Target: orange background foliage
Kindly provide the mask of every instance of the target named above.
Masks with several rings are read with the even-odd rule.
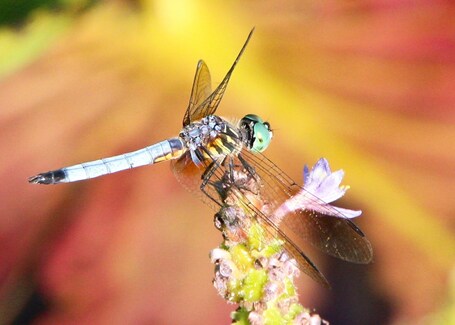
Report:
[[[213,212],[180,186],[165,163],[79,183],[45,187],[27,184],[27,177],[43,171],[134,150],[178,134],[187,104],[196,63],[202,57],[211,70],[214,85],[221,81],[253,25],[257,29],[234,74],[217,114],[236,120],[251,112],[268,119],[274,130],[274,139],[266,155],[300,184],[303,164],[313,165],[319,157],[327,157],[334,170],[344,168],[351,189],[341,205],[365,211],[357,221],[372,242],[375,252],[374,263],[368,266],[349,265],[314,252],[308,253],[334,286],[329,292],[301,275],[301,302],[335,324],[448,324],[454,317],[455,206],[455,6],[449,1],[370,0],[366,1],[146,1],[104,1],[86,11],[35,12],[21,28],[0,29],[0,310],[4,323],[29,317],[33,324],[226,324],[234,307],[225,303],[212,286],[213,269],[207,254],[222,241],[212,223]]]

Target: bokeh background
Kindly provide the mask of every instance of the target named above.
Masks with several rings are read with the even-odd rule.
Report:
[[[134,150],[177,134],[180,129],[197,61],[203,57],[211,70],[214,85],[221,81],[252,27],[257,29],[235,72],[217,114],[236,119],[248,113],[257,113],[271,122],[275,137],[266,155],[300,183],[303,164],[313,165],[319,157],[326,157],[334,169],[344,169],[351,189],[339,205],[365,211],[357,221],[374,245],[375,262],[367,266],[348,264],[312,251],[310,255],[332,284],[332,290],[325,290],[303,275],[299,279],[301,302],[334,324],[455,324],[455,5],[450,1],[435,0],[273,1],[146,0],[128,1],[41,0],[27,1],[0,0],[0,324],[227,324],[234,305],[227,305],[212,286],[213,269],[207,254],[222,241],[213,224],[213,212],[180,186],[166,163],[79,183],[47,187],[27,184],[27,177],[51,169]]]

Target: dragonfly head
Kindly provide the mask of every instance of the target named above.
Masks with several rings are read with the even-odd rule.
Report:
[[[272,131],[268,122],[264,122],[259,116],[251,114],[247,114],[240,122],[240,127],[243,132],[244,139],[243,140],[246,145],[248,149],[254,152],[263,152],[269,145],[271,141],[273,135]]]

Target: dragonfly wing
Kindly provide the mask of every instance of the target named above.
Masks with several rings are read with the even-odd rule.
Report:
[[[204,194],[201,190],[202,176],[209,164],[206,160],[205,166],[197,166],[192,160],[190,152],[189,151],[177,159],[171,161],[171,167],[174,174],[177,179],[182,185],[186,189],[198,197],[205,203],[215,210],[219,210],[220,206],[222,204],[221,200],[218,200],[217,203],[208,196]],[[219,198],[215,189],[211,186],[206,188],[211,197],[213,197],[215,200]]]
[[[225,182],[224,176],[229,172],[228,167],[220,161],[204,188],[205,194],[201,191],[200,187],[203,181],[202,179],[206,168],[199,168],[191,161],[191,157],[188,153],[178,159],[172,161],[172,169],[178,180],[189,190],[194,193],[210,206],[217,211],[224,205],[219,193],[213,185],[220,182]],[[327,287],[329,286],[327,281],[323,275],[311,261],[293,241],[266,216],[260,211],[243,195],[241,190],[237,189],[235,193],[239,201],[244,202],[244,207],[247,212],[258,217],[257,219],[262,223],[270,238],[278,236],[283,238],[286,251],[296,260],[299,265],[300,270],[304,272],[317,282]],[[241,166],[241,162],[236,161],[233,165]],[[230,184],[231,187],[236,187],[236,184]],[[232,159],[237,159],[233,156]]]
[[[184,126],[192,122],[200,119],[208,115],[214,114],[224,94],[231,76],[251,37],[254,30],[252,28],[243,46],[233,64],[222,81],[214,91],[207,97],[203,97],[203,102],[198,105],[192,103],[197,101],[192,101],[192,97],[190,103],[185,114],[183,122]],[[197,94],[201,95],[205,95],[206,90],[209,89],[205,86],[206,82],[203,80],[207,77],[201,78],[206,74],[202,72],[206,70],[209,77],[209,85],[210,83],[210,77],[207,66],[201,60],[200,63],[202,62],[205,69],[199,69],[199,64],[197,69],[191,97]],[[199,79],[201,80],[201,87],[199,84]],[[200,87],[203,90],[199,90]],[[199,77],[198,74],[202,75]]]
[[[351,262],[358,263],[367,263],[371,262],[373,254],[371,244],[360,229],[351,221],[342,215],[340,212],[310,193],[306,192],[307,196],[311,197],[314,204],[318,204],[324,206],[329,215],[318,213],[312,210],[305,209],[289,212],[280,223],[279,227],[288,237],[295,238],[296,243],[300,243],[300,238],[302,238],[329,255]],[[300,191],[307,191],[306,190],[299,186],[287,175],[273,163],[263,155],[249,152],[245,150],[241,153],[247,163],[254,167],[256,173],[260,176],[262,186],[261,195],[276,209],[287,200]]]
[[[230,183],[231,190],[236,196],[238,201],[243,203],[242,207],[252,216],[256,216],[258,221],[262,224],[264,229],[267,233],[269,238],[274,238],[278,237],[283,239],[285,250],[296,260],[299,265],[300,270],[304,272],[317,282],[329,288],[329,285],[326,279],[323,275],[311,261],[287,234],[282,231],[269,217],[260,210],[261,207],[257,206],[257,202],[254,203],[250,201],[245,194],[245,188],[240,189],[237,184]],[[244,169],[243,163],[235,156],[229,156],[231,163],[229,168],[227,164],[222,164],[216,169],[215,173],[211,176],[209,184],[215,184],[218,182],[225,182],[225,175],[233,173],[230,169],[235,165],[234,169],[237,168],[243,173],[248,173]],[[256,194],[252,196],[256,198]],[[214,189],[212,192],[216,192]]]
[[[192,91],[190,97],[189,104],[184,116],[183,123],[183,127],[191,123],[191,121],[196,120],[192,117],[196,116],[196,111],[201,104],[205,100],[210,96],[212,92],[211,87],[211,78],[209,70],[206,64],[202,59],[198,63],[193,83]]]

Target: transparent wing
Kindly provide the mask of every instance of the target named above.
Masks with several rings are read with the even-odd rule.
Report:
[[[197,101],[192,99],[193,95],[198,95],[205,96],[207,90],[205,78],[208,74],[209,87],[210,89],[210,76],[207,67],[203,61],[199,62],[193,86],[193,89],[189,105],[184,115],[183,124],[185,126],[208,115],[214,114],[223,96],[226,89],[232,73],[241,57],[253,33],[254,27],[250,32],[243,46],[233,64],[222,81],[212,93],[203,99],[202,103],[197,104]],[[199,67],[200,63],[202,65],[201,69]],[[201,85],[198,85],[200,81]]]
[[[206,64],[202,59],[198,63],[194,79],[188,107],[185,114],[183,121],[183,126],[189,125],[192,120],[192,116],[195,115],[196,110],[202,103],[205,100],[210,96],[212,92],[211,87],[211,78],[209,70]]]
[[[190,152],[188,151],[178,159],[171,161],[171,167],[174,174],[177,179],[182,185],[185,188],[201,199],[204,203],[208,204],[212,209],[219,210],[221,202],[220,203],[216,203],[201,191],[200,189],[202,182],[202,175],[208,166],[208,162],[206,161],[204,166],[198,166],[192,161]]]
[[[175,175],[179,181],[184,187],[202,199],[206,203],[217,211],[218,211],[223,204],[218,193],[213,184],[221,180],[226,173],[229,173],[227,164],[220,164],[210,178],[210,181],[204,189],[206,194],[203,193],[200,188],[205,168],[199,168],[192,163],[190,155],[186,155],[177,160],[172,161],[172,168]],[[245,203],[245,207],[253,214],[257,216],[259,221],[264,225],[264,229],[268,232],[268,237],[281,237],[285,243],[284,247],[289,254],[296,260],[299,265],[300,270],[304,272],[317,282],[327,287],[329,286],[327,281],[323,275],[311,261],[295,243],[276,225],[265,215],[261,213],[239,190],[235,192],[239,200]],[[238,166],[242,166],[240,161],[236,157],[232,156],[229,158],[234,159],[234,165]],[[206,168],[209,164],[206,161]],[[230,185],[235,187],[235,184]]]
[[[329,206],[325,208],[329,215],[318,213],[312,210],[300,210],[289,213],[285,217],[280,223],[279,227],[288,237],[292,238],[299,244],[302,238],[329,255],[351,262],[358,263],[367,263],[371,262],[373,254],[371,244],[360,229],[351,221],[343,216],[340,212]],[[241,155],[255,170],[256,173],[260,176],[262,185],[261,194],[275,209],[299,191],[306,191],[302,187],[298,186],[293,180],[267,158],[261,154],[256,154],[243,150]],[[307,195],[312,198],[314,204],[327,205],[321,200],[307,191]]]

